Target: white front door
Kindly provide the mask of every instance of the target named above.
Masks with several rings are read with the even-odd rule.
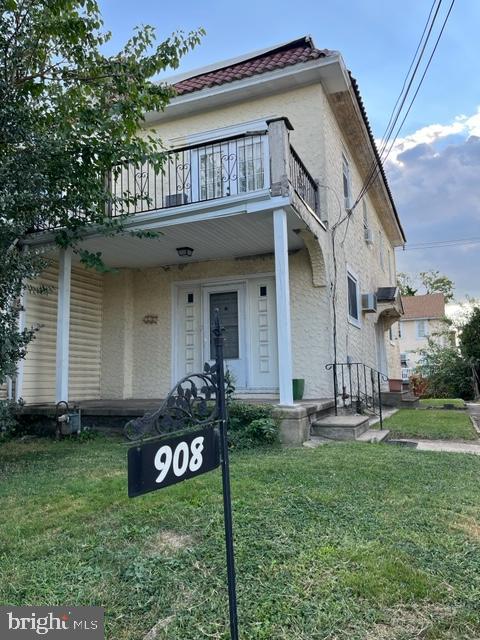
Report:
[[[211,335],[215,309],[219,308],[220,320],[225,329],[224,352],[226,366],[233,376],[237,391],[272,392],[278,389],[278,368],[275,293],[275,282],[272,276],[255,276],[245,280],[220,283],[183,283],[176,288],[176,301],[174,339],[174,354],[175,362],[173,383],[184,376],[201,371],[205,362],[213,362],[215,355],[213,339]]]
[[[204,315],[203,322],[203,347],[204,361],[212,363],[215,359],[215,353],[214,338],[212,334],[215,318],[215,310],[218,309],[221,324],[224,329],[224,356],[226,368],[233,374],[235,387],[244,390],[247,386],[247,353],[245,337],[245,323],[246,319],[245,306],[245,283],[237,283],[239,284],[207,286],[203,286],[203,311]]]

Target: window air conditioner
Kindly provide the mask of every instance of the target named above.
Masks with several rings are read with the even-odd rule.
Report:
[[[377,311],[377,298],[376,294],[372,293],[362,294],[362,311],[366,313],[373,313]]]
[[[183,205],[188,203],[188,195],[182,192],[180,193],[171,194],[165,196],[165,207],[170,207]]]

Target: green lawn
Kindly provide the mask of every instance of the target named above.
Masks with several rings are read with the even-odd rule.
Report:
[[[455,398],[431,398],[427,399],[420,399],[420,407],[438,407],[443,408],[445,404],[452,405],[456,408],[465,408],[465,402],[463,399]]]
[[[451,411],[434,409],[426,411],[411,409],[402,409],[384,421],[384,428],[391,430],[390,437],[429,439],[462,440],[476,440],[478,437],[467,414],[456,410]]]
[[[336,443],[315,449],[289,449],[233,454],[232,475],[241,640],[463,640],[479,639],[480,563],[480,459],[475,456],[421,452],[392,446]],[[100,440],[82,443],[43,441],[0,445],[0,602],[14,604],[91,604],[106,606],[107,640],[139,640],[159,620],[158,640],[228,639],[220,471],[129,501],[126,494],[126,449],[117,443]]]

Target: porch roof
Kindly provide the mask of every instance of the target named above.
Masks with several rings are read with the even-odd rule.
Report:
[[[258,213],[242,213],[218,218],[179,222],[172,220],[165,226],[149,229],[160,233],[157,238],[138,238],[128,232],[111,237],[95,236],[86,239],[82,244],[82,248],[92,252],[101,252],[103,260],[111,268],[145,268],[211,260],[216,260],[268,254],[274,252],[274,241],[272,212],[266,211]],[[288,249],[295,250],[302,248],[304,244],[297,230],[306,228],[305,224],[291,209],[287,214]],[[190,247],[194,250],[192,256],[178,256],[177,247]]]

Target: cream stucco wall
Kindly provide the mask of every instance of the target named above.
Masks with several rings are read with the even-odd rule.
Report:
[[[254,258],[225,261],[214,261],[142,270],[124,270],[104,276],[104,289],[102,371],[102,398],[136,397],[141,398],[161,398],[170,390],[172,383],[172,284],[177,282],[220,279],[251,274],[272,273],[274,269],[273,255]],[[314,287],[308,252],[304,249],[290,256],[294,376],[306,378],[306,397],[323,397],[329,395],[330,380],[324,368],[331,357],[330,342],[331,329],[328,325],[328,300],[327,287]],[[144,324],[144,315],[157,315],[157,324]]]
[[[377,313],[361,313],[360,328],[348,322],[347,270],[351,270],[358,278],[361,293],[374,293],[381,286],[393,286],[396,281],[396,273],[394,249],[380,221],[380,217],[367,193],[364,197],[367,204],[368,224],[373,236],[373,244],[367,244],[364,237],[363,208],[362,202],[357,206],[350,218],[341,224],[335,233],[335,249],[337,268],[335,308],[337,316],[338,352],[337,361],[346,361],[349,356],[354,361],[362,362],[375,368],[379,366],[376,342],[375,325],[379,320]],[[342,153],[346,156],[349,162],[353,200],[357,197],[362,187],[363,181],[355,164],[352,151],[340,129],[328,100],[323,96],[322,108],[325,151],[324,174],[325,183],[331,188],[325,190],[331,229],[338,220],[346,216],[343,200],[343,188]],[[398,377],[399,371],[394,365],[398,357],[398,345],[388,339],[388,325],[384,326],[384,335],[389,377]],[[333,256],[331,248],[327,248],[326,252],[331,261]],[[381,259],[381,242],[383,242],[383,265]]]

